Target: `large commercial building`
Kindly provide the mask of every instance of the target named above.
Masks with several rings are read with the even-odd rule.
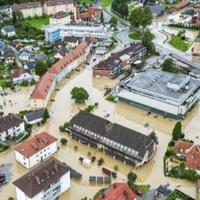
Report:
[[[150,111],[177,119],[181,119],[185,117],[187,112],[191,110],[199,101],[200,89],[200,81],[192,78],[190,76],[182,74],[176,74],[165,72],[155,69],[149,69],[133,77],[129,77],[121,82],[118,89],[118,100],[124,102],[128,103],[133,105]]]
[[[17,200],[56,200],[63,193],[70,188],[71,184],[70,179],[70,169],[65,163],[61,162],[54,158],[50,158],[50,159],[46,161],[23,176],[16,180],[13,184],[14,184],[16,188],[16,192]]]
[[[27,140],[23,143],[19,145],[15,148],[15,156],[17,161],[27,168],[31,168],[45,159],[49,157],[53,154],[58,150],[58,146],[57,139],[51,135],[45,132],[41,132],[43,133],[37,134],[32,138]]]
[[[106,38],[111,36],[107,31],[107,29],[102,25],[90,25],[92,26],[86,25],[64,25],[58,24],[56,25],[51,25],[47,26],[44,28],[45,34],[45,40],[50,42],[54,42],[64,38],[66,36],[82,37],[83,38],[91,37],[102,38]]]
[[[155,141],[151,136],[153,134],[153,130],[149,128],[141,127],[140,130],[133,130],[111,122],[105,119],[84,111],[80,111],[77,115],[72,118],[70,122],[70,126],[68,128],[73,138],[79,141],[97,148],[102,149],[108,154],[116,158],[126,162],[132,164],[137,167],[142,166],[143,164],[151,159],[156,146]]]

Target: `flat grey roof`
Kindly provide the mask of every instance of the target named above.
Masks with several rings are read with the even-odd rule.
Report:
[[[156,69],[154,69],[150,68],[144,72],[139,74],[134,77],[130,78],[124,80],[121,84],[124,88],[132,91],[138,93],[150,96],[153,98],[156,98],[162,101],[173,104],[178,105],[184,103],[187,98],[196,90],[200,88],[200,81],[192,78],[190,76],[183,74],[175,74],[166,72]],[[185,82],[184,86],[185,87],[177,91],[169,88],[168,87],[168,83],[177,84],[181,84],[181,83]]]

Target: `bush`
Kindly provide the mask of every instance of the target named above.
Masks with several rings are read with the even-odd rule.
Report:
[[[118,165],[114,165],[114,170],[117,171],[118,171]]]
[[[113,102],[117,102],[116,101],[114,96],[110,94],[110,96],[109,94],[106,98],[106,100]]]
[[[76,151],[78,150],[78,146],[75,145],[74,148],[75,152]]]
[[[62,145],[66,145],[68,142],[69,141],[65,138],[61,138],[60,142],[61,142]]]

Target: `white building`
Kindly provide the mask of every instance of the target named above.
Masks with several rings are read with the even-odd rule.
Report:
[[[58,40],[62,39],[66,36],[71,36],[83,38],[91,37],[102,38],[107,38],[111,37],[111,33],[108,32],[106,27],[105,27],[102,25],[62,25],[59,24],[55,25],[47,26],[44,28],[45,34],[45,40],[50,42],[54,42]]]
[[[45,159],[49,157],[57,151],[58,149],[57,139],[51,135],[45,132],[43,132],[41,133],[36,135],[32,138],[27,140],[23,143],[19,145],[15,148],[15,156],[17,161],[27,168],[31,168]]]
[[[192,78],[190,76],[182,74],[176,74],[165,72],[159,70],[153,69],[148,69],[148,70],[133,77],[129,77],[121,82],[118,89],[118,97],[119,101],[122,101],[141,108],[150,111],[167,116],[178,119],[184,118],[187,112],[189,111],[198,103],[200,95],[200,81]]]
[[[11,25],[6,25],[8,26],[4,26],[1,30],[1,34],[4,36],[11,37],[15,36],[16,32],[15,31],[15,27]]]
[[[0,13],[3,13],[9,16],[10,18],[12,15],[12,10],[10,5],[3,5],[1,6],[0,7]]]
[[[18,69],[13,69],[11,73],[11,77],[10,75],[12,83],[13,84],[21,84],[25,82],[28,82],[29,83],[34,80],[33,74],[32,76],[29,70],[26,70],[22,68],[16,68]]]
[[[61,11],[57,13],[50,17],[50,24],[63,24],[61,25],[69,24],[71,20],[70,19],[70,15],[65,12]]]
[[[61,12],[74,13],[74,16],[76,16],[76,5],[75,5],[73,0],[48,0],[50,1],[45,1],[44,4],[44,13],[47,15],[53,15],[58,12],[63,11]]]
[[[15,137],[24,132],[25,130],[24,122],[21,118],[14,114],[9,114],[9,115],[1,117],[0,120],[0,140],[2,141],[6,141],[10,138]]]
[[[41,3],[37,2],[30,3],[29,1],[29,3],[25,3],[17,4],[12,5],[12,8],[13,12],[17,12],[15,11],[21,12],[24,18],[30,17],[41,16],[42,16],[43,12],[43,9]]]
[[[60,196],[67,190],[69,189],[71,185],[70,178],[70,169],[65,163],[61,162],[54,158],[50,158],[50,159],[46,161],[26,174],[15,181],[12,183],[15,185],[16,189],[16,199],[19,200],[55,200]]]
[[[39,123],[43,120],[43,117],[45,113],[45,109],[43,108],[33,111],[28,112],[24,115],[24,119],[27,124],[31,124],[32,125]]]

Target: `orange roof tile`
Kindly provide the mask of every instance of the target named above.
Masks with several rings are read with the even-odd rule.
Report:
[[[14,149],[25,157],[28,158],[32,156],[41,150],[45,148],[56,141],[57,141],[57,139],[51,135],[45,132],[43,132],[41,133],[36,135],[32,138],[27,140],[23,143],[19,145]]]
[[[31,99],[46,99],[46,98],[51,87],[54,80],[54,77],[55,75],[51,73],[46,72],[48,73],[45,73],[35,87],[31,95]]]

